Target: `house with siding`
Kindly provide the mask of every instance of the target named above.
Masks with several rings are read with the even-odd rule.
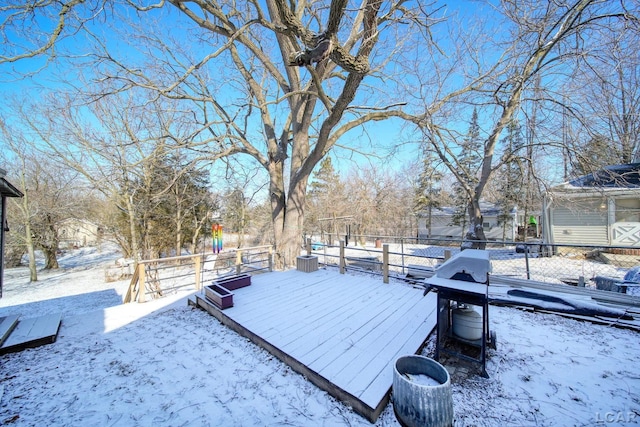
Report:
[[[640,249],[640,163],[609,166],[595,172],[558,185],[548,190],[545,195],[543,209],[543,234],[546,242],[552,244],[576,244],[631,247]]]
[[[469,226],[464,227],[460,225],[453,225],[452,221],[455,211],[455,207],[443,207],[442,208],[432,209],[430,213],[426,210],[418,215],[418,236],[420,239],[437,238],[452,238],[454,239],[463,238]],[[515,241],[517,236],[518,226],[522,225],[523,219],[515,206],[510,212],[510,219],[504,223],[498,220],[502,209],[497,205],[489,202],[481,201],[480,206],[483,217],[483,228],[485,236],[488,240],[500,240]]]
[[[87,220],[81,219],[70,218],[62,221],[58,226],[58,232],[60,247],[66,249],[83,247],[97,244],[104,235],[100,226]]]

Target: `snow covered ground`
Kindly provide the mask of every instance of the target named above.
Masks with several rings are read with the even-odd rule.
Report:
[[[207,313],[186,306],[187,291],[143,304],[120,304],[129,281],[104,283],[104,270],[120,256],[113,250],[80,249],[60,258],[60,271],[40,272],[40,282],[29,283],[26,268],[6,270],[4,295],[0,302],[0,316],[19,314],[26,318],[47,313],[63,312],[63,321],[57,343],[0,357],[0,425],[29,426],[366,426],[370,423],[305,380],[274,357],[228,329]],[[453,394],[456,426],[554,426],[635,425],[640,423],[640,335],[636,332],[503,307],[491,307],[491,329],[497,333],[497,349],[490,351],[487,366],[489,380],[475,375],[461,376],[454,372]],[[398,426],[390,404],[376,423],[380,426]],[[426,347],[424,354],[430,356],[433,345]]]

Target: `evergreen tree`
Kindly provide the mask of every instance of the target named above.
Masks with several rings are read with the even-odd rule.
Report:
[[[333,166],[331,157],[327,157],[321,161],[319,169],[313,173],[312,179],[309,187],[307,199],[307,206],[305,222],[305,234],[311,234],[321,229],[335,232],[334,227],[328,228],[328,224],[324,225],[320,224],[320,219],[335,216],[342,216],[348,213],[344,207],[346,198],[345,194],[344,185],[341,181],[340,177]]]
[[[480,136],[480,127],[478,121],[478,116],[477,109],[474,108],[471,119],[469,129],[460,146],[461,150],[458,163],[460,169],[459,172],[472,189],[478,184],[478,173],[482,160],[481,154],[483,145]],[[453,194],[454,208],[451,221],[451,225],[461,225],[463,228],[463,234],[467,224],[468,208],[470,201],[470,196],[461,185],[457,184],[454,188]]]
[[[244,236],[248,227],[250,224],[250,212],[249,199],[245,194],[244,188],[240,186],[236,186],[228,191],[224,197],[225,203],[222,212],[225,229],[238,234],[238,247],[241,247],[244,243]]]
[[[209,189],[208,174],[189,166],[187,160],[178,155],[169,155],[160,149],[155,159],[144,166],[147,171],[137,183],[138,190],[134,198],[139,211],[138,233],[140,234],[146,257],[154,258],[174,254],[179,255],[186,242],[196,244],[202,230],[206,229],[211,213],[215,208]]]
[[[330,157],[327,157],[321,161],[319,170],[314,172],[309,192],[309,196],[319,197],[324,195],[340,186],[340,177],[334,168]]]
[[[422,166],[415,185],[414,204],[414,212],[418,214],[423,212],[426,213],[426,226],[429,238],[431,235],[431,219],[432,209],[440,207],[441,191],[440,183],[443,177],[442,172],[436,168],[437,160],[435,154],[425,147],[422,157]]]
[[[524,146],[524,141],[521,128],[517,120],[513,120],[508,124],[506,138],[504,142],[505,146],[505,153],[504,157],[506,160],[501,169],[497,188],[499,196],[498,204],[500,207],[500,212],[498,216],[498,223],[503,225],[503,241],[506,237],[506,226],[512,217],[512,211],[513,207],[522,205],[525,192],[525,175],[524,167],[521,156],[521,151]]]

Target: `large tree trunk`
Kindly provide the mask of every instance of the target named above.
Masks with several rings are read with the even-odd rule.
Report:
[[[284,181],[278,176],[272,176],[271,183],[271,200],[273,216],[273,221],[275,252],[276,256],[275,265],[277,269],[283,269],[295,265],[295,261],[301,250],[304,219],[304,210],[308,177],[301,177],[291,184],[289,193],[287,198],[279,183]],[[274,170],[282,169],[278,165],[274,165]]]
[[[45,269],[58,269],[59,265],[56,257],[57,247],[43,247],[42,249],[45,256]]]
[[[25,226],[25,239],[28,255],[29,260],[30,282],[35,282],[38,280],[37,275],[37,269],[35,255],[34,245],[33,243],[31,227],[27,219]],[[23,199],[27,198],[26,193]]]
[[[292,189],[289,197],[287,209],[289,225],[286,229],[290,232],[285,239],[287,246],[291,250],[289,254],[289,265],[295,265],[296,258],[300,253],[303,242],[302,238],[304,227],[304,211],[306,199],[306,194],[308,179],[308,175],[299,180]]]
[[[275,162],[271,162],[268,167],[270,178],[270,199],[272,216],[273,236],[273,243],[275,246],[275,265],[277,269],[283,268],[287,264],[283,244],[283,238],[285,221],[286,199],[283,180],[283,170],[282,163]]]
[[[182,216],[182,212],[179,206],[178,206],[176,214],[176,225],[175,246],[176,256],[180,256],[182,248],[182,224],[183,220]]]
[[[475,197],[469,204],[468,209],[470,224],[464,240],[461,246],[461,250],[468,249],[486,249],[486,237],[483,228],[483,217],[480,209],[479,202]]]
[[[124,196],[127,209],[129,225],[131,248],[131,255],[136,263],[140,260],[140,253],[138,241],[137,236],[136,217],[132,197],[130,196]]]
[[[58,269],[59,265],[56,257],[59,246],[57,230],[53,224],[54,220],[47,214],[46,228],[41,237],[41,244],[42,250],[45,256],[45,269]]]
[[[303,212],[292,204],[290,199],[287,208],[282,236],[280,243],[276,245],[276,252],[281,260],[282,262],[282,268],[287,268],[295,265],[296,256],[300,255],[303,229],[300,224],[303,220]]]

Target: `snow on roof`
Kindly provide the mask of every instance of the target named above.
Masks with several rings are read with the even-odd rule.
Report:
[[[554,190],[568,190],[580,188],[581,189],[589,188],[600,189],[633,189],[640,188],[640,163],[629,163],[631,164],[613,165],[609,166],[589,174],[573,179],[554,187]]]
[[[484,201],[480,201],[479,205],[482,213],[485,216],[499,216],[502,212],[502,207],[496,204]],[[452,216],[455,212],[457,208],[455,207],[442,207],[431,210],[431,216]],[[515,213],[518,209],[514,206],[510,212]],[[419,214],[421,216],[427,216],[426,211]]]

